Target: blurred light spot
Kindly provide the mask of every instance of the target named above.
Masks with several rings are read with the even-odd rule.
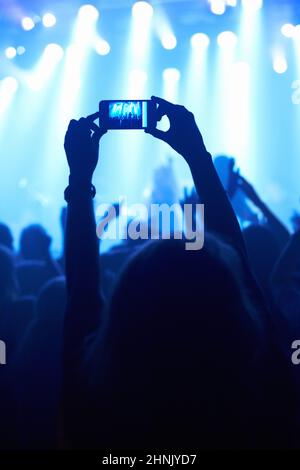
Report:
[[[99,38],[97,39],[96,39],[94,47],[95,51],[100,55],[105,55],[109,54],[111,49],[110,45],[107,41],[100,38]]]
[[[35,24],[32,18],[28,17],[24,17],[21,22],[23,29],[27,31],[32,30],[34,28]]]
[[[225,31],[221,33],[220,33],[217,38],[218,45],[223,48],[233,48],[237,45],[238,39],[236,34],[230,31]]]
[[[289,23],[285,24],[281,27],[281,32],[283,35],[284,36],[288,38],[292,38],[294,36],[295,30],[295,26]]]
[[[168,32],[162,35],[161,42],[163,47],[168,50],[172,50],[172,49],[176,48],[177,44],[177,40],[174,34],[170,32]]]
[[[191,38],[191,44],[192,48],[197,49],[201,49],[205,48],[209,46],[210,40],[208,36],[206,34],[202,33],[195,33]]]
[[[280,55],[277,55],[273,60],[273,68],[276,73],[281,74],[285,73],[287,71],[288,67],[287,62],[284,56]]]
[[[11,46],[11,47],[6,48],[5,51],[5,55],[8,59],[12,59],[16,56],[17,52],[16,48]]]
[[[25,47],[21,46],[18,46],[16,50],[17,54],[20,55],[24,54],[26,50]]]
[[[53,27],[56,23],[56,18],[54,14],[50,13],[45,13],[42,18],[42,22],[44,26],[48,28]]]
[[[254,11],[261,9],[263,6],[263,0],[242,0],[242,6],[246,9]]]
[[[175,68],[166,68],[163,72],[163,78],[165,81],[172,82],[174,83],[179,81],[181,75],[179,70]]]
[[[79,8],[78,15],[83,19],[89,21],[96,21],[99,17],[100,14],[98,9],[94,6],[89,4],[85,4]]]
[[[146,20],[150,19],[153,15],[153,7],[148,2],[144,1],[139,1],[135,3],[134,4],[132,8],[132,13],[133,17],[134,17],[141,20],[146,19]]]
[[[211,12],[217,15],[221,15],[225,13],[226,8],[225,1],[223,0],[211,0],[210,3]]]

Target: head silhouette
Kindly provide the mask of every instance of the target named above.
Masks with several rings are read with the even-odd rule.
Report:
[[[20,251],[23,259],[28,260],[44,260],[49,248],[51,242],[51,238],[42,226],[37,224],[32,224],[23,229],[20,240]]]
[[[5,246],[11,250],[13,250],[13,237],[10,229],[6,224],[2,223],[0,223],[0,245],[4,245]]]
[[[14,260],[13,256],[10,250],[4,246],[0,246],[0,306],[4,303],[16,300],[18,292],[18,285],[16,275]]]

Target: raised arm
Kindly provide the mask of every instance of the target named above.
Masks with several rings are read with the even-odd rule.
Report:
[[[96,191],[92,183],[92,177],[98,161],[99,141],[104,132],[94,124],[92,118],[82,118],[78,121],[71,120],[65,139],[65,149],[70,170],[69,185],[65,192],[65,198],[68,204],[67,212],[65,257],[66,261],[66,275],[68,294],[68,305],[65,330],[66,338],[72,338],[77,341],[81,341],[98,324],[101,306],[99,264],[99,250],[93,206],[93,197]]]
[[[270,209],[262,200],[257,193],[254,188],[246,179],[239,175],[238,182],[238,187],[242,190],[245,195],[261,212],[265,218],[268,225],[270,229],[273,233],[282,249],[288,241],[290,236],[289,232],[282,222],[280,221]]]
[[[156,129],[147,129],[146,131],[155,137],[167,142],[173,149],[183,156],[189,165],[200,201],[204,204],[205,216],[205,226],[208,230],[217,234],[234,246],[234,247],[243,257],[246,256],[246,252],[243,239],[238,222],[226,193],[223,188],[213,164],[211,155],[207,152],[200,132],[195,122],[194,115],[182,106],[175,105],[157,97],[151,97],[158,104],[158,119],[165,115],[169,118],[170,124],[170,129],[166,132]]]
[[[92,121],[93,116],[89,119],[71,120],[65,139],[65,149],[70,170],[69,185],[65,191],[65,198],[68,204],[67,213],[65,248],[67,291],[68,296],[63,339],[63,411],[65,431],[69,438],[74,428],[74,422],[80,413],[84,413],[84,390],[85,378],[83,365],[85,357],[85,339],[98,328],[101,320],[102,302],[100,293],[99,250],[93,206],[93,197],[96,191],[92,183],[92,177],[98,161],[99,140],[105,131],[101,130]]]

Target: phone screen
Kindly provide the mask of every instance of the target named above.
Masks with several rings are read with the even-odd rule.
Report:
[[[153,103],[148,100],[114,100],[112,101],[104,101],[100,102],[100,118],[107,129],[145,129],[153,122]]]

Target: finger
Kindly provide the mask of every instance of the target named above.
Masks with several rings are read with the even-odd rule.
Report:
[[[151,96],[151,100],[152,100],[157,103],[157,104],[162,106],[164,109],[168,110],[172,110],[176,105],[162,98],[154,96]]]
[[[95,122],[90,122],[89,125],[90,129],[94,131],[94,132],[98,132],[100,130],[99,126],[94,123]]]
[[[78,122],[77,120],[73,119],[69,122],[69,123],[68,127],[67,132],[73,129],[77,126]]]
[[[87,120],[89,121],[93,121],[98,118],[99,118],[99,112],[96,112],[86,117]]]
[[[90,125],[89,121],[85,118],[81,117],[78,122],[79,126],[80,124],[80,129],[83,130],[90,130]]]
[[[103,128],[104,127],[99,127],[95,124],[93,122],[93,125],[91,125],[91,128],[94,132],[91,138],[92,142],[98,144],[99,144],[100,139],[103,135],[107,133],[107,129]]]

